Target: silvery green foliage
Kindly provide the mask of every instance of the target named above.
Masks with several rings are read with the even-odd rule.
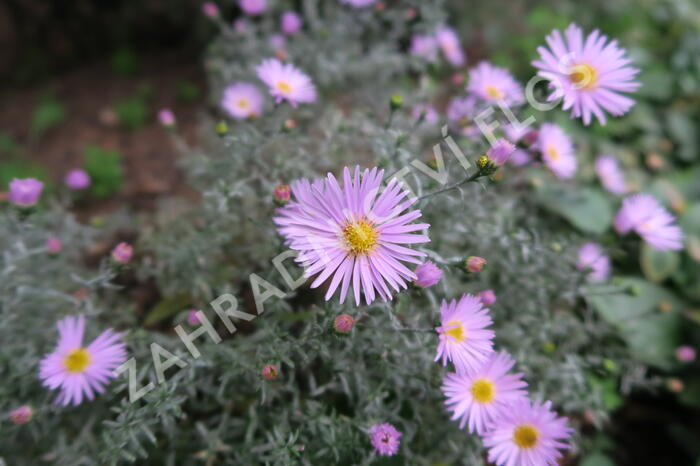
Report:
[[[217,137],[211,120],[204,129],[201,147],[188,148],[184,165],[192,185],[202,193],[201,202],[159,214],[157,223],[141,228],[139,278],[154,278],[165,298],[182,294],[214,324],[224,341],[215,344],[206,334],[194,340],[201,355],[195,360],[170,328],[183,320],[182,316],[161,318],[159,329],[145,328],[133,315],[128,297],[108,290],[112,274],[105,268],[93,278],[83,273],[79,257],[67,254],[54,259],[33,251],[59,220],[66,236],[84,242],[66,250],[80,250],[92,233],[53,210],[21,224],[8,213],[0,225],[4,244],[2,294],[2,342],[10,341],[11,352],[3,350],[3,413],[18,403],[31,403],[37,411],[34,421],[23,427],[10,426],[0,441],[0,454],[14,464],[35,464],[38,457],[59,464],[379,464],[366,435],[371,424],[391,422],[403,433],[399,455],[383,464],[481,464],[483,455],[478,438],[459,430],[444,409],[440,385],[446,370],[434,362],[440,301],[491,288],[499,298],[492,307],[498,346],[513,353],[534,397],[547,398],[578,427],[582,414],[601,422],[607,411],[599,381],[627,373],[626,387],[641,382],[643,377],[613,329],[601,321],[583,301],[584,275],[574,267],[572,251],[583,239],[566,224],[543,211],[534,200],[530,173],[506,166],[494,182],[486,178],[420,201],[432,242],[423,248],[445,273],[443,280],[430,290],[409,289],[388,302],[364,306],[323,300],[323,292],[305,286],[289,292],[285,299],[269,298],[260,316],[248,323],[235,320],[238,332],[231,336],[207,304],[224,292],[236,295],[241,311],[257,314],[248,277],[253,272],[286,292],[288,288],[270,261],[285,249],[273,226],[273,188],[301,177],[317,177],[355,165],[384,167],[387,175],[398,173],[415,159],[429,165],[437,145],[442,148],[449,183],[458,182],[474,170],[474,159],[486,150],[487,144],[453,136],[470,163],[466,169],[455,157],[440,127],[411,115],[410,104],[438,100],[436,80],[404,53],[410,33],[427,31],[444,18],[439,9],[416,4],[427,22],[406,21],[403,9],[389,7],[379,15],[373,9],[356,11],[333,2],[307,2],[303,4],[310,30],[290,42],[286,53],[320,85],[320,102],[295,109],[269,104],[263,117],[247,122],[229,122],[229,132]],[[124,374],[104,395],[77,408],[56,408],[35,375],[39,357],[53,347],[57,317],[80,310],[92,317],[91,332],[110,324],[128,332],[126,339],[136,364],[138,388],[152,382],[155,388],[133,404],[128,401],[129,378]],[[266,18],[240,35],[227,27],[212,46],[208,60],[215,104],[224,85],[238,79],[254,80],[253,66],[272,54],[265,37],[275,26]],[[175,355],[185,367],[167,369],[165,383],[158,384],[152,361],[153,342]],[[414,167],[404,178],[417,195],[435,192],[442,186]],[[350,336],[338,336],[332,329],[333,318],[344,311],[359,320]],[[484,256],[490,263],[478,276],[466,273],[463,263],[469,255]],[[69,295],[79,276],[81,285],[96,291],[79,303]],[[264,381],[259,371],[268,363],[280,367],[278,380]],[[390,112],[389,96],[400,91],[408,105]],[[284,264],[295,278],[302,272],[289,258]]]

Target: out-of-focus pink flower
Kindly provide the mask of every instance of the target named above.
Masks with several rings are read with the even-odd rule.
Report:
[[[174,126],[176,122],[175,114],[169,108],[164,108],[159,111],[158,116],[159,121],[161,125],[167,128],[170,128]]]
[[[416,285],[422,288],[427,288],[437,284],[441,280],[443,273],[432,261],[427,261],[415,268],[415,273],[417,278],[414,282]]]
[[[689,346],[685,345],[686,346],[681,346],[677,348],[676,353],[677,359],[682,362],[690,362],[694,361],[696,357],[696,353],[695,349]]]
[[[465,57],[460,40],[456,32],[450,27],[443,25],[436,30],[435,37],[445,57],[453,66],[458,67],[464,65],[465,61]]]
[[[214,2],[209,1],[202,3],[202,11],[205,16],[211,19],[218,18],[220,13],[217,5]]]
[[[239,5],[242,10],[247,14],[252,16],[259,15],[266,11],[267,7],[267,0],[239,0]]]
[[[276,379],[277,378],[279,374],[279,370],[277,366],[276,365],[268,364],[269,365],[265,365],[261,371],[261,374],[264,379],[268,381],[272,381]]]
[[[502,165],[507,162],[515,150],[515,146],[504,138],[498,138],[495,142],[489,149],[487,153],[489,159],[498,165]]]
[[[19,207],[30,207],[35,205],[38,201],[41,195],[44,185],[41,181],[33,178],[19,179],[14,178],[9,185],[9,198],[10,202]]]
[[[9,416],[10,420],[16,425],[22,425],[28,423],[32,419],[33,415],[33,409],[28,405],[23,405],[9,412]]]
[[[297,33],[301,28],[302,24],[302,19],[296,12],[292,11],[287,11],[282,14],[281,20],[281,29],[284,34],[289,35],[293,35]]]
[[[62,249],[63,245],[60,239],[56,237],[51,237],[46,241],[45,246],[49,254],[58,254]]]
[[[487,263],[486,259],[478,256],[469,256],[466,261],[466,267],[469,272],[476,273],[480,272],[484,268]]]
[[[67,173],[64,179],[64,183],[70,188],[76,190],[82,190],[87,188],[90,186],[91,182],[90,176],[88,174],[85,170],[79,168],[71,170]]]
[[[343,313],[337,316],[334,320],[334,328],[336,332],[343,334],[349,333],[352,329],[356,321],[353,317],[348,314]]]
[[[121,241],[112,251],[111,257],[114,261],[121,264],[126,264],[131,260],[133,253],[133,247],[127,243]]]
[[[624,199],[621,208],[616,216],[614,224],[619,234],[626,234],[633,229],[646,242],[653,248],[659,250],[679,250],[683,248],[683,233],[680,227],[674,223],[676,219],[652,196],[645,194],[635,194]]]
[[[489,289],[482,291],[481,292],[477,294],[479,298],[484,305],[485,306],[489,306],[495,303],[497,299],[495,294],[493,290]]]
[[[273,194],[275,201],[282,204],[287,203],[291,198],[291,188],[287,185],[278,185],[275,189]]]
[[[195,309],[189,311],[187,315],[187,319],[186,319],[188,324],[193,326],[198,325],[202,322],[201,321],[198,315],[199,310]]]
[[[370,428],[370,440],[376,451],[382,456],[394,456],[398,451],[402,434],[392,424],[384,423],[385,424],[375,425]]]

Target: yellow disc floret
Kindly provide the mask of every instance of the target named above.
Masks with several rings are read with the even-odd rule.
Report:
[[[368,254],[375,247],[378,242],[379,234],[371,222],[365,219],[361,219],[356,221],[348,223],[342,230],[343,238],[347,247],[352,254],[359,255]]]
[[[475,381],[472,385],[470,390],[473,398],[476,402],[481,403],[488,403],[492,402],[495,396],[496,389],[495,388],[495,384],[491,381],[485,378],[480,378]]]
[[[459,321],[454,320],[446,323],[445,327],[448,328],[444,333],[453,337],[456,341],[461,343],[466,340],[466,333],[463,326]]]
[[[574,85],[576,89],[590,90],[596,87],[598,79],[597,72],[593,67],[587,64],[578,64],[570,68],[568,75],[569,79]]]
[[[67,371],[73,373],[79,373],[84,372],[89,365],[91,361],[91,357],[87,349],[83,348],[79,348],[73,350],[68,353],[64,360],[64,365]]]
[[[539,436],[539,431],[533,426],[528,424],[524,424],[517,427],[514,432],[513,436],[513,440],[516,445],[521,448],[526,449],[533,448],[537,444]]]
[[[276,88],[280,91],[284,93],[288,93],[292,92],[292,87],[287,83],[283,81],[280,81],[276,83]]]

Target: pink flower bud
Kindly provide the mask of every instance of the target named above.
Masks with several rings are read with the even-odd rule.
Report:
[[[113,260],[118,263],[122,264],[126,264],[131,260],[133,253],[133,247],[125,242],[121,242],[114,248],[111,255]]]
[[[160,110],[158,114],[158,118],[161,125],[167,128],[171,128],[175,126],[176,120],[174,113],[170,109],[166,108]]]
[[[281,22],[281,29],[284,34],[289,35],[293,35],[297,33],[300,29],[302,24],[302,20],[298,14],[292,11],[287,11],[282,15]]]
[[[334,329],[339,333],[344,334],[349,333],[352,329],[356,321],[353,317],[348,314],[340,314],[335,318],[334,323]]]
[[[208,1],[202,4],[202,11],[205,16],[211,19],[215,19],[219,17],[219,10],[217,5],[213,2]]]
[[[275,365],[269,364],[264,366],[261,372],[262,377],[266,380],[271,381],[275,380],[278,377],[279,371],[278,367]]]
[[[677,348],[676,352],[676,356],[679,361],[684,362],[690,362],[694,361],[696,357],[696,353],[695,349],[689,346],[685,345],[686,346],[681,346]]]
[[[498,138],[487,153],[489,159],[498,165],[502,165],[509,159],[511,155],[515,150],[515,146],[504,138]]]
[[[274,189],[274,200],[280,203],[285,203],[289,201],[291,197],[291,188],[287,185],[279,185]]]
[[[46,241],[45,246],[49,254],[57,254],[61,251],[63,246],[62,243],[59,238],[55,237],[51,237]]]
[[[495,294],[493,290],[489,289],[483,291],[478,294],[478,296],[483,304],[485,306],[489,306],[496,302],[497,299]]]
[[[22,425],[27,423],[32,419],[33,413],[33,409],[29,405],[25,405],[13,410],[9,414],[10,420],[16,425]]]
[[[193,309],[188,312],[187,319],[187,323],[193,326],[198,325],[202,322],[201,321],[198,315],[199,310]]]
[[[70,188],[76,190],[81,190],[85,189],[89,187],[91,183],[90,177],[86,171],[78,168],[79,169],[74,169],[67,173],[64,180],[65,185]]]
[[[9,185],[9,198],[10,202],[19,207],[31,207],[37,203],[41,195],[44,185],[42,182],[33,178],[28,178],[24,179],[13,179]]]
[[[251,15],[258,15],[264,12],[267,8],[267,4],[266,0],[239,0],[239,6],[246,14]]]
[[[487,263],[486,259],[476,256],[469,256],[466,261],[466,267],[469,272],[476,273],[480,272],[484,267]]]
[[[434,285],[440,281],[443,273],[432,261],[427,261],[415,268],[415,273],[417,277],[414,283],[419,287],[426,288]]]

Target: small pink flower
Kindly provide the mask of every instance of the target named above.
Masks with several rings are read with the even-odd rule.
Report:
[[[214,2],[208,1],[203,3],[202,7],[202,11],[205,16],[211,19],[214,19],[219,17],[219,11],[218,7]]]
[[[353,317],[348,314],[339,314],[334,320],[334,328],[336,332],[343,334],[349,333],[352,329],[356,321]]]
[[[264,98],[258,87],[253,84],[245,82],[237,82],[227,86],[224,90],[221,105],[231,117],[238,119],[242,119],[259,117],[262,113],[264,104]]]
[[[577,266],[579,270],[588,271],[588,277],[591,282],[602,282],[606,280],[610,277],[611,269],[611,263],[610,259],[599,244],[592,242],[587,242],[580,247],[578,254]]]
[[[173,127],[176,122],[175,116],[171,109],[166,108],[160,110],[158,114],[158,118],[161,125],[167,128]]]
[[[16,425],[22,425],[28,423],[32,419],[33,415],[33,409],[28,405],[24,405],[12,410],[9,414],[10,420]]]
[[[497,299],[495,294],[493,290],[489,289],[478,293],[478,296],[484,306],[489,306],[496,302]]]
[[[289,35],[293,35],[297,33],[301,28],[302,24],[302,19],[296,12],[288,11],[283,14],[281,20],[281,29],[284,34]]]
[[[414,35],[411,40],[410,51],[411,55],[421,58],[427,62],[435,62],[437,58],[438,48],[437,40],[433,36],[427,35]]]
[[[44,185],[42,182],[33,178],[19,179],[14,178],[9,185],[9,198],[10,202],[19,207],[30,207],[35,205],[38,201],[41,195]]]
[[[272,381],[276,379],[277,378],[279,374],[279,370],[277,366],[276,365],[268,364],[269,365],[265,365],[261,371],[261,374],[264,379],[268,381]]]
[[[469,256],[466,261],[466,267],[469,272],[476,273],[480,272],[484,267],[487,263],[486,259],[476,256]]]
[[[465,57],[460,40],[455,30],[447,26],[442,26],[437,29],[435,35],[436,39],[445,57],[454,67],[459,67],[465,64]]]
[[[202,322],[201,321],[198,315],[199,310],[193,309],[188,312],[187,319],[187,323],[193,326],[198,325]]]
[[[677,348],[676,353],[677,359],[682,362],[690,362],[694,361],[696,357],[696,353],[695,349],[691,347],[686,345],[687,346],[681,346]]]
[[[90,177],[86,171],[82,169],[73,169],[67,173],[64,179],[65,185],[70,188],[76,190],[81,190],[85,189],[89,187],[91,183]]]
[[[487,153],[489,159],[498,165],[503,165],[508,160],[515,150],[515,146],[504,138],[498,138]]]
[[[133,247],[127,243],[121,242],[114,248],[111,255],[113,260],[118,263],[122,264],[126,264],[131,260],[133,253]]]
[[[394,456],[398,451],[402,434],[392,424],[384,423],[385,424],[375,425],[370,428],[370,440],[376,451],[382,456]]]
[[[439,121],[439,115],[436,109],[430,105],[424,104],[419,104],[413,107],[412,116],[416,119],[422,118],[425,122],[430,123],[435,123]]]
[[[239,0],[239,6],[246,14],[251,15],[257,15],[261,14],[266,11],[267,7],[267,0]]]
[[[57,254],[61,251],[63,246],[62,243],[59,238],[55,237],[51,237],[46,241],[45,246],[49,254]]]
[[[310,77],[290,63],[283,63],[276,59],[264,59],[256,69],[257,75],[268,87],[270,93],[275,99],[277,104],[286,99],[294,108],[300,103],[309,103],[316,100],[316,89]]]
[[[286,203],[290,200],[291,196],[291,188],[287,185],[278,185],[275,189],[273,194],[275,201],[282,204]]]
[[[415,268],[415,273],[417,278],[414,282],[416,285],[422,288],[427,288],[433,286],[441,280],[443,273],[432,261],[427,261]]]
[[[659,250],[678,250],[683,249],[683,233],[681,229],[676,223],[676,218],[667,211],[653,196],[646,194],[637,194],[624,198],[622,206],[615,217],[614,226],[618,233],[626,234],[633,230],[646,242],[653,248]]]

